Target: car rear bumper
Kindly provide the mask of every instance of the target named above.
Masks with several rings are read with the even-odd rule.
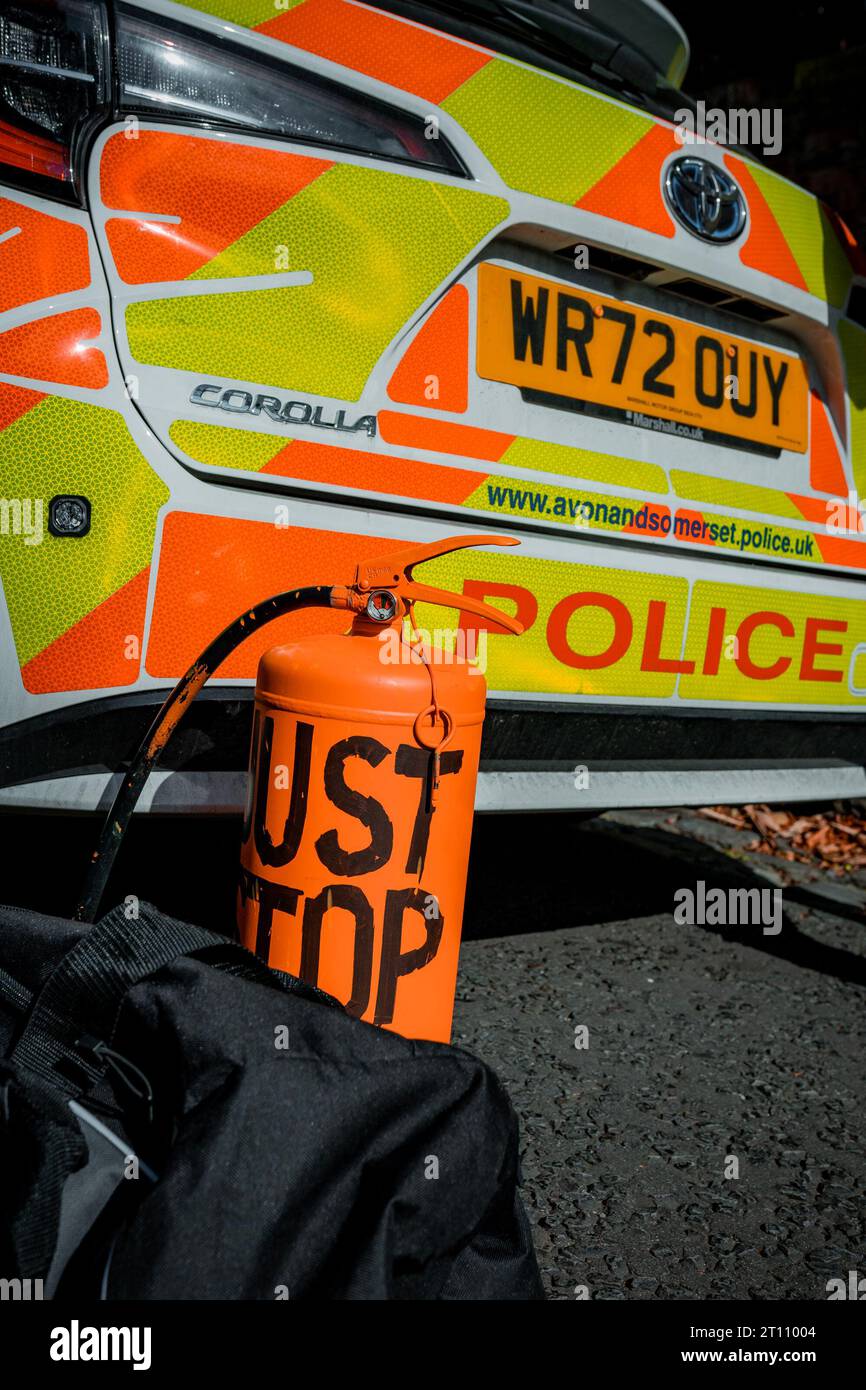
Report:
[[[746,760],[729,767],[694,765],[687,762],[629,767],[589,763],[583,772],[558,765],[512,769],[481,767],[474,806],[477,813],[572,811],[582,813],[624,808],[830,801],[866,797],[866,772],[862,766],[833,759],[821,765],[802,761],[774,766]],[[158,771],[149,777],[135,813],[162,815],[242,816],[245,805],[248,775],[243,772],[204,772]],[[91,813],[106,812],[121,783],[120,773],[74,774],[0,789],[0,812]]]
[[[617,807],[840,799],[866,796],[866,721],[859,715],[824,716],[750,711],[669,711],[636,706],[578,708],[539,701],[489,700],[475,809],[486,812],[562,810],[593,811]],[[55,812],[94,812],[108,807],[120,772],[131,758],[168,690],[140,692],[80,703],[9,726],[0,733],[0,809]],[[144,814],[234,815],[243,812],[252,708],[251,688],[222,686],[202,691],[165,752],[160,769],[149,778],[138,809]]]

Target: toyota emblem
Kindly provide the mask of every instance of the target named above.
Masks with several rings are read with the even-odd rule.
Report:
[[[691,233],[705,240],[718,244],[730,243],[740,235],[745,224],[747,210],[745,200],[736,182],[724,169],[709,161],[693,156],[681,156],[670,165],[665,181],[666,200],[678,221]]]

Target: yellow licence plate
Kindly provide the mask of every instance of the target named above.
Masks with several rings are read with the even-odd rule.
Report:
[[[607,296],[489,264],[479,265],[479,303],[477,371],[485,378],[553,395],[679,422],[691,430],[706,430],[782,449],[804,452],[807,445],[808,378],[802,358]]]

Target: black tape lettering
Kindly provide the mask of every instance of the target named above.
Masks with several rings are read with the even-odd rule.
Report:
[[[406,872],[421,877],[427,852],[432,815],[430,796],[432,769],[432,758],[429,751],[413,745],[401,745],[396,752],[395,771],[402,776],[420,779],[421,786],[418,806],[405,868]],[[460,771],[463,759],[463,750],[448,750],[440,756],[440,778]]]
[[[374,939],[373,910],[362,890],[355,885],[338,884],[325,887],[315,898],[307,900],[303,914],[300,978],[310,984],[316,985],[318,980],[322,927],[325,914],[332,909],[344,909],[354,917],[354,933],[355,939],[351,998],[345,1006],[347,1012],[356,1017],[361,1017],[368,1006],[371,988]]]
[[[345,851],[340,846],[337,831],[333,829],[322,834],[316,842],[316,849],[321,861],[329,871],[342,877],[351,877],[375,871],[389,861],[393,847],[393,826],[380,802],[348,788],[344,778],[345,761],[351,757],[359,757],[375,768],[388,756],[389,750],[376,740],[367,736],[355,735],[340,741],[331,748],[327,757],[324,776],[325,793],[335,806],[358,820],[371,831],[370,845],[357,851]]]
[[[255,708],[251,740],[251,748],[249,760],[250,774],[242,831],[242,844],[247,845],[252,830],[255,786],[258,775],[258,760],[257,753],[259,745],[260,721],[260,711]]]
[[[295,917],[301,890],[273,883],[242,868],[239,887],[241,901],[244,907],[249,900],[259,903],[255,953],[268,964],[274,911],[279,911]]]
[[[295,744],[289,812],[285,822],[281,844],[275,845],[266,826],[268,799],[272,783],[271,768],[274,719],[268,716],[264,717],[257,768],[257,783],[255,803],[254,838],[257,852],[262,864],[274,867],[283,867],[294,858],[300,845],[305,823],[309,788],[313,726],[299,721],[296,725]]]
[[[378,1025],[389,1024],[393,1018],[398,980],[430,963],[437,953],[441,941],[444,920],[433,897],[419,887],[387,891],[384,917],[382,953],[374,1023]],[[406,952],[401,952],[404,913],[410,909],[420,914],[425,927],[426,939],[422,945]],[[432,901],[437,910],[428,917],[425,907]]]

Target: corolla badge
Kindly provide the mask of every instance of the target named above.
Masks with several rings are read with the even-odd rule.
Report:
[[[240,388],[225,389],[213,383],[202,383],[195,387],[189,398],[191,403],[221,410],[230,414],[263,415],[284,426],[307,425],[320,429],[334,430],[345,433],[365,433],[369,438],[377,435],[377,416],[369,414],[360,416],[353,422],[348,420],[346,409],[335,410],[333,419],[327,420],[324,407],[301,400],[282,400],[274,396],[251,392]]]

